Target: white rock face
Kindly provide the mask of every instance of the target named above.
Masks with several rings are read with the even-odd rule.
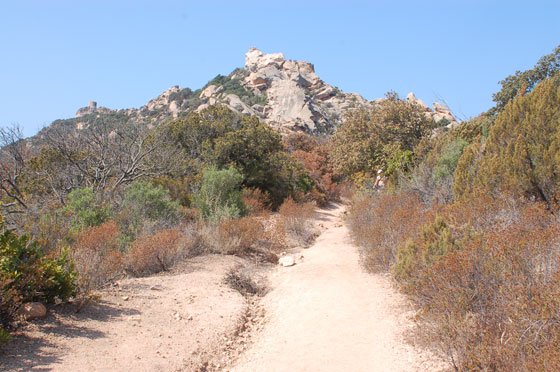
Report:
[[[282,53],[266,54],[256,48],[252,48],[245,54],[245,68],[236,70],[228,77],[234,80],[232,90],[225,91],[225,87],[213,84],[204,88],[197,97],[177,86],[172,87],[140,108],[123,110],[130,117],[132,122],[143,123],[153,126],[170,119],[180,117],[191,110],[200,111],[212,105],[224,105],[236,112],[256,116],[284,135],[298,130],[313,133],[333,133],[342,122],[345,113],[350,110],[365,106],[373,106],[386,99],[384,98],[368,101],[357,93],[345,93],[321,80],[315,72],[314,65],[304,61],[287,60]],[[425,110],[425,116],[438,121],[449,120],[449,128],[459,124],[449,109],[441,104],[435,102],[433,110],[411,92],[406,97],[408,101],[414,102]],[[90,113],[91,107],[78,110],[78,116]],[[238,93],[240,88],[247,90],[249,94],[245,92]],[[97,111],[106,110],[98,107]]]
[[[235,111],[259,116],[263,120],[282,133],[288,133],[294,131],[316,132],[322,130],[333,130],[341,123],[343,112],[348,109],[369,103],[357,94],[346,94],[322,81],[315,73],[314,67],[310,62],[286,60],[282,53],[265,54],[256,48],[250,48],[245,57],[245,74],[235,74],[240,77],[242,85],[257,96],[266,95],[266,105],[254,104],[250,106],[246,104],[238,97],[231,97],[209,86],[201,93],[201,99],[208,100],[203,104],[208,104],[210,99],[215,98],[215,102],[225,104]]]
[[[218,87],[215,85],[210,85],[207,87],[201,92],[200,97],[201,98],[207,98],[211,97],[216,94],[222,91],[223,89],[223,87]]]
[[[279,259],[279,261],[278,261],[280,266],[287,267],[294,266],[295,264],[295,260],[293,256],[284,256]]]
[[[447,106],[437,102],[433,102],[433,111],[421,100],[417,99],[415,95],[412,92],[407,95],[406,99],[410,102],[415,103],[420,106],[426,110],[425,114],[427,118],[432,118],[436,123],[444,119],[450,122],[446,127],[449,129],[453,128],[460,124],[460,123],[454,116]]]

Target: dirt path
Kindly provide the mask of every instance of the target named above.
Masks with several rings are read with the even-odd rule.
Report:
[[[319,211],[319,218],[325,230],[312,247],[299,253],[305,257],[296,266],[278,269],[273,275],[271,281],[272,291],[263,299],[267,322],[261,334],[256,337],[254,345],[239,359],[237,365],[228,370],[234,372],[246,372],[351,371],[355,372],[366,371],[440,371],[444,365],[428,352],[414,348],[404,341],[404,334],[411,326],[410,313],[405,300],[391,285],[391,281],[387,276],[366,274],[360,266],[358,252],[351,243],[347,229],[342,223],[340,216],[344,209],[340,205],[332,209]]]

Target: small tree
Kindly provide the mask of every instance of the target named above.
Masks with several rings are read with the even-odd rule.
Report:
[[[368,172],[378,168],[385,168],[396,152],[412,151],[422,138],[430,133],[435,126],[434,122],[426,116],[425,109],[418,105],[401,99],[394,93],[389,92],[386,99],[369,108],[362,108],[349,114],[346,121],[333,137],[330,159],[334,169],[341,174],[349,176],[362,172]]]

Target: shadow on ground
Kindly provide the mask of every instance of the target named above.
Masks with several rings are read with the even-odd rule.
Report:
[[[78,313],[76,313],[77,306],[69,304],[54,307],[47,318],[28,324],[21,330],[14,334],[10,343],[0,348],[0,371],[26,372],[31,371],[51,371],[48,366],[58,363],[61,355],[66,351],[60,349],[50,340],[49,336],[61,337],[75,339],[96,339],[106,337],[105,333],[82,326],[85,320],[94,320],[102,322],[109,322],[117,318],[139,314],[138,311],[124,307],[120,307],[104,301],[98,301],[87,305]]]

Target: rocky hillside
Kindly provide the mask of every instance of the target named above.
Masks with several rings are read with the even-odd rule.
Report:
[[[201,110],[211,105],[225,105],[237,112],[256,116],[284,134],[296,131],[303,131],[311,133],[332,133],[340,125],[347,110],[364,105],[372,105],[380,100],[369,101],[355,93],[345,93],[320,79],[315,72],[313,64],[303,61],[287,60],[282,53],[265,54],[256,48],[250,48],[245,57],[245,67],[236,69],[228,76],[219,75],[201,89],[195,91],[177,86],[172,87],[140,108],[113,111],[103,107],[97,108],[96,102],[91,102],[89,106],[79,109],[74,120],[65,123],[80,129],[86,127],[92,116],[103,114],[111,115],[127,121],[152,127],[166,120],[182,117],[194,110]],[[410,93],[406,99],[414,101],[426,109],[426,113],[437,121],[446,120],[445,125],[453,126],[458,123],[448,108],[438,103],[434,103],[433,110]]]

